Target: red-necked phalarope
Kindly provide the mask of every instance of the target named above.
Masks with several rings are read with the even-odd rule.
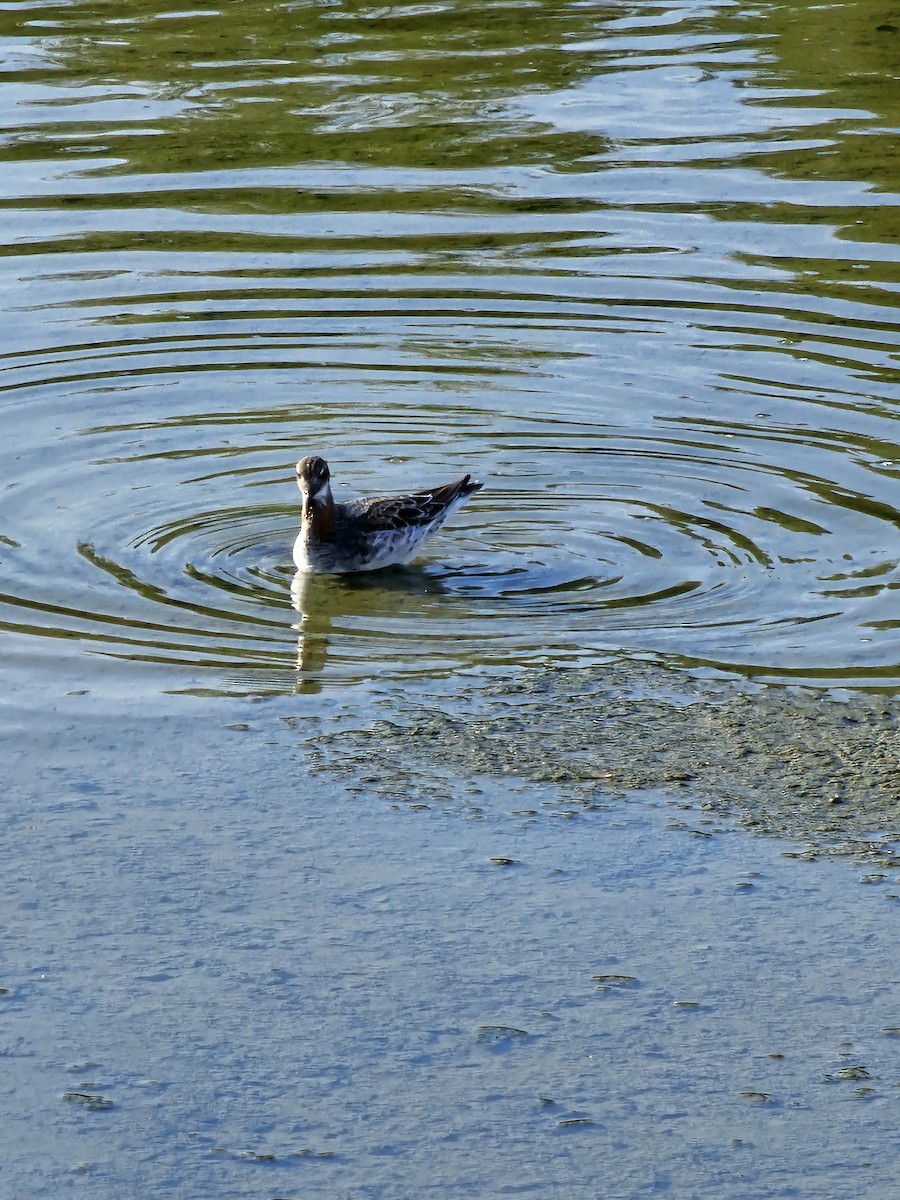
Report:
[[[300,572],[347,573],[373,570],[407,562],[425,539],[440,528],[448,517],[483,485],[469,475],[432,489],[404,495],[356,499],[345,503],[335,502],[331,492],[329,466],[320,456],[304,457],[297,465],[297,479],[302,498],[301,527],[293,548],[293,561]]]

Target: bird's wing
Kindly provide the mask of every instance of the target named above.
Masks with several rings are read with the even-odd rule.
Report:
[[[375,497],[353,501],[344,506],[347,513],[356,519],[367,531],[376,532],[429,525],[441,516],[456,499],[469,494],[482,485],[474,483],[468,474],[459,479],[430,490],[390,497]]]

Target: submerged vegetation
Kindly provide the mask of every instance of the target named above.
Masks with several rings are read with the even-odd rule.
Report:
[[[466,711],[460,711],[459,696],[391,694],[375,705],[375,720],[359,720],[313,740],[319,768],[364,782],[365,789],[411,803],[445,803],[459,796],[458,778],[521,779],[553,785],[549,808],[574,812],[610,807],[630,791],[663,787],[672,799],[711,814],[736,816],[748,829],[805,843],[809,855],[846,853],[892,867],[897,861],[894,846],[900,831],[900,712],[895,698],[861,694],[839,699],[818,691],[750,686],[729,680],[680,677],[652,664],[610,663],[600,668],[539,670],[520,683],[493,683],[471,690]],[[373,761],[385,765],[382,772],[372,770]]]

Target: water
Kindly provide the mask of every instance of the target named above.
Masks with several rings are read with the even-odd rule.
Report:
[[[894,1197],[896,932],[898,455],[897,24],[870,0],[843,5],[443,3],[367,6],[261,0],[226,6],[12,0],[0,6],[0,744],[3,764],[2,1123],[12,1134],[0,1185],[14,1195],[332,1197],[484,1196],[621,1197]],[[292,585],[296,458],[315,451],[329,459],[339,495],[402,491],[472,473],[486,484],[409,569]],[[743,789],[789,842],[754,841],[697,808],[710,792],[723,810]],[[865,864],[801,864],[779,857],[836,839],[842,826]],[[634,976],[635,984],[598,993],[597,974]],[[802,714],[781,687],[785,683],[809,685]],[[679,787],[675,822],[657,781]]]
[[[896,1089],[900,1052],[896,978],[896,893],[864,869],[788,861],[777,844],[735,833],[699,812],[671,814],[658,795],[567,816],[553,785],[462,776],[450,781],[456,800],[399,812],[319,775],[309,787],[295,737],[260,705],[248,705],[246,728],[223,729],[183,698],[154,720],[86,718],[72,697],[52,719],[29,720],[28,783],[10,789],[0,859],[12,920],[3,935],[0,1053],[5,1085],[0,1097],[5,1137],[0,1196],[22,1196],[290,1198],[538,1195],[578,1200],[604,1195],[625,1200],[653,1195],[738,1200],[754,1196],[890,1200],[896,1189]]]
[[[848,43],[845,10],[818,10],[809,51],[785,15],[724,6],[398,6],[355,12],[317,5],[244,5],[241,21],[132,3],[121,11],[8,5],[0,19],[6,49],[2,393],[2,621],[7,674],[23,689],[50,678],[115,695],[120,687],[284,695],[301,687],[540,662],[593,662],[610,651],[653,656],[676,667],[710,665],[760,679],[893,687],[900,670],[895,606],[898,514],[896,186],[890,87],[878,87],[897,39],[866,4],[855,6]],[[315,586],[300,618],[290,607],[290,544],[298,518],[291,464],[307,451],[326,454],[344,495],[426,486],[470,469],[488,486],[408,573]]]

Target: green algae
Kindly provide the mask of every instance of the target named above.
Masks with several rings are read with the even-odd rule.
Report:
[[[679,677],[652,664],[614,663],[597,669],[540,669],[523,680],[474,686],[466,679],[467,694],[387,694],[371,705],[369,720],[342,720],[342,729],[311,738],[315,770],[331,772],[348,784],[407,805],[460,803],[459,779],[508,782],[511,800],[521,782],[547,786],[547,799],[539,808],[510,807],[521,814],[575,816],[616,806],[628,793],[662,788],[673,804],[700,813],[705,828],[691,831],[708,836],[718,818],[737,819],[746,829],[806,843],[805,855],[849,854],[884,867],[897,865],[893,844],[900,826],[900,754],[898,750],[898,704],[895,698],[863,694],[845,698],[810,690],[757,688],[730,680]],[[370,774],[373,757],[385,768],[377,779]]]

